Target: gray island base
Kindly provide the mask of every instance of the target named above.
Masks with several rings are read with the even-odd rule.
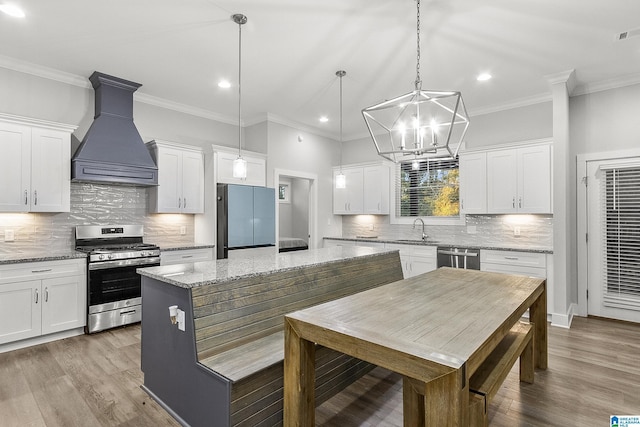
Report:
[[[142,276],[142,301],[143,307],[141,353],[141,367],[144,374],[144,389],[184,426],[265,426],[282,425],[283,401],[284,316],[288,313],[404,279],[398,252],[364,247],[333,247],[306,251],[285,253],[249,258],[145,268],[137,270]],[[318,347],[315,352],[316,362],[315,404],[318,405],[372,369],[373,365],[324,347]],[[176,305],[184,314],[184,322],[172,323],[168,307]],[[183,323],[185,331],[178,329]]]

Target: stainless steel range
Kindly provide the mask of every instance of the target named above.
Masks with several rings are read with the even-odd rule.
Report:
[[[88,304],[88,316],[86,332],[90,333],[141,321],[141,278],[136,272],[136,268],[160,265],[160,249],[155,245],[143,243],[143,225],[107,225],[105,226],[76,226],[76,250],[82,251],[88,254],[87,286]]]

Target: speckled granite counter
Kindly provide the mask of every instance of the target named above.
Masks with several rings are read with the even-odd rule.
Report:
[[[384,249],[360,247],[335,247],[296,252],[264,254],[258,256],[233,259],[227,259],[215,261],[142,268],[137,270],[141,275],[168,283],[183,288],[191,288],[206,285],[225,282],[241,278],[270,274],[279,271],[291,270],[316,265],[369,256],[390,251]]]
[[[19,252],[7,254],[0,254],[0,265],[9,264],[32,262],[50,261],[70,259],[81,258],[86,258],[86,253],[80,252],[73,250],[59,252],[47,253],[39,251],[33,253]]]
[[[517,251],[552,254],[554,249],[548,247],[524,245],[522,246],[512,245],[486,244],[476,241],[453,241],[449,242],[445,241],[429,241],[423,242],[419,240],[399,240],[388,238],[374,238],[338,237],[324,237],[324,239],[329,240],[376,243],[385,243],[411,245],[438,246],[459,246],[472,249],[497,250]]]

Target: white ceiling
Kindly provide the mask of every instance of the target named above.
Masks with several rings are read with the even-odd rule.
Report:
[[[95,1],[79,0],[12,0],[26,11],[26,18],[14,19],[0,13],[0,64],[5,67],[15,59],[86,78],[95,70],[143,84],[138,93],[206,111],[232,123],[237,122],[237,87],[225,90],[216,87],[222,77],[237,83],[238,27],[229,17],[234,13],[244,13],[249,21],[243,28],[243,122],[250,123],[267,114],[315,129],[324,134],[338,136],[339,122],[339,83],[334,71],[344,68],[344,140],[366,135],[366,128],[360,112],[362,108],[412,90],[416,72],[416,2],[411,0],[124,0]],[[551,98],[547,76],[574,69],[578,91],[586,92],[600,88],[640,82],[640,37],[616,42],[615,34],[640,27],[640,0],[421,0],[422,44],[421,75],[424,89],[460,90],[471,115]],[[494,79],[480,83],[474,78],[481,72],[490,72]],[[326,114],[332,121],[322,124],[317,119]]]

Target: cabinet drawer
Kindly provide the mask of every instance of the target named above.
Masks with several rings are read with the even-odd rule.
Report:
[[[32,262],[0,266],[0,284],[19,281],[36,280],[85,274],[86,260],[82,259],[74,259],[76,260],[53,261]]]
[[[513,265],[502,264],[486,263],[481,263],[481,270],[483,271],[527,276],[529,277],[546,278],[547,273],[545,268]]]
[[[186,263],[210,261],[213,261],[213,248],[203,248],[201,249],[193,249],[183,250],[167,251],[161,252],[161,264],[166,265],[182,263]]]
[[[486,263],[528,267],[541,268],[546,269],[546,255],[542,253],[536,253],[512,251],[480,250],[481,266]]]

